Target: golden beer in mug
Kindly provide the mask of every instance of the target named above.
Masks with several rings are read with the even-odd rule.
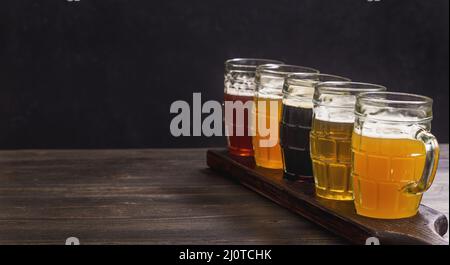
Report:
[[[358,98],[355,111],[356,118],[352,141],[353,168],[352,173],[355,199],[354,203],[358,214],[369,217],[387,219],[395,219],[413,216],[417,213],[423,193],[431,186],[438,165],[439,149],[436,139],[430,132],[432,113],[432,99],[423,96],[401,93],[385,93],[364,93]]]
[[[387,89],[382,86],[371,84],[351,82],[322,82],[316,86],[313,100],[314,104],[312,127],[310,135],[310,147],[315,185],[316,195],[323,198],[337,200],[353,200],[353,190],[351,178],[351,144],[354,121],[354,109],[357,95],[364,92],[377,91],[383,91]]]
[[[254,128],[252,141],[256,165],[264,168],[279,169],[283,168],[281,149],[279,142],[279,127],[282,110],[282,92],[285,78],[288,74],[295,73],[319,73],[315,69],[304,67],[291,65],[277,64],[267,64],[258,67],[256,73],[256,82],[257,86],[254,101],[255,103],[253,115],[253,121]]]

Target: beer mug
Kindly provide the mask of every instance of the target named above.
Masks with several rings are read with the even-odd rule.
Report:
[[[262,65],[257,68],[256,75],[256,82],[257,86],[255,96],[255,102],[253,118],[253,144],[254,156],[256,164],[261,167],[275,169],[283,169],[281,154],[281,149],[279,143],[279,122],[281,117],[282,99],[282,91],[285,78],[288,74],[295,73],[319,73],[314,69],[305,67],[290,65],[284,65],[280,64],[276,65]]]
[[[249,109],[253,103],[253,99],[256,87],[255,80],[255,73],[258,65],[267,64],[280,64],[280,61],[263,59],[239,58],[227,60],[225,63],[224,88],[224,101],[233,103],[233,107],[225,104],[225,108],[230,108],[231,115],[225,119],[225,128],[227,137],[228,149],[231,154],[239,156],[252,156],[253,152],[252,141],[248,126],[251,113]],[[224,115],[227,110],[225,109]],[[252,104],[247,104],[249,102]]]
[[[316,192],[317,196],[328,199],[341,200],[353,200],[353,191],[351,178],[351,141],[355,117],[354,112],[356,100],[356,96],[364,92],[384,91],[386,88],[380,85],[352,82],[324,82],[318,84],[315,88],[313,101],[314,105],[312,127],[310,135],[310,148]]]
[[[282,150],[282,154],[284,177],[289,180],[308,179],[313,179],[312,174],[312,164],[310,156],[310,149],[309,136],[311,128],[313,107],[314,86],[319,82],[334,81],[350,81],[350,79],[333,75],[314,73],[289,74],[285,81],[283,90],[282,111],[282,115],[280,127],[280,145]]]
[[[356,118],[352,141],[353,168],[352,172],[356,212],[360,215],[376,218],[393,219],[410,217],[416,215],[423,193],[432,185],[438,165],[439,147],[436,139],[430,132],[432,116],[432,99],[414,94],[379,92],[381,93],[365,93],[360,95],[357,100],[355,111]]]

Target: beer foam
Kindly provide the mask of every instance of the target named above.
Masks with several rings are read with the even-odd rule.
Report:
[[[362,129],[358,127],[355,127],[355,133],[362,135],[366,137],[388,139],[414,139],[414,136],[417,131],[417,127],[411,124],[386,124],[375,122],[365,121],[362,125]]]
[[[308,96],[312,98],[314,94],[315,90],[314,87],[300,86],[296,86],[290,85],[288,91],[289,95],[294,96],[308,97]]]
[[[334,108],[322,107],[320,106],[314,109],[314,115],[315,119],[327,122],[346,123],[354,123],[355,118],[354,115],[353,110],[349,109],[344,109]]]
[[[407,110],[403,112],[400,110],[395,110],[393,111],[389,109],[381,109],[383,110],[374,109],[374,110],[365,114],[367,115],[366,119],[370,119],[372,118],[380,121],[393,122],[419,122],[423,120],[427,115],[427,113],[425,112],[420,112],[420,110],[412,110],[414,111]]]
[[[277,89],[265,89],[263,90],[258,92],[257,95],[259,98],[264,99],[276,99],[278,100],[282,98],[283,96],[281,92],[281,90]]]
[[[303,100],[288,98],[287,99],[283,99],[283,104],[289,106],[299,108],[312,109],[313,107],[313,103],[311,99],[311,101]]]
[[[225,76],[224,86],[227,92],[228,91],[235,90],[239,90],[246,91],[244,90],[254,91],[255,87],[256,87],[255,78],[252,76],[248,76],[244,75],[237,77],[233,77],[233,76],[229,74]]]
[[[247,90],[231,89],[227,89],[226,94],[230,95],[239,96],[244,96],[253,97],[255,93],[251,90]]]
[[[260,100],[273,100],[275,101],[282,100],[282,97],[278,95],[263,95],[259,94],[257,98]]]

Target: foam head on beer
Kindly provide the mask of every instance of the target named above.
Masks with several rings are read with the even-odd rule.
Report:
[[[311,156],[313,163],[313,173],[316,185],[316,194],[321,197],[329,199],[340,200],[353,200],[353,184],[350,177],[351,171],[351,141],[355,117],[354,112],[356,99],[359,94],[366,92],[383,91],[387,89],[383,86],[365,83],[349,82],[325,82],[316,84],[313,100],[314,104],[313,119],[310,139],[311,143]]]

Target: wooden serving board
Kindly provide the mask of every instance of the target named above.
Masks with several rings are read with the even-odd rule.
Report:
[[[207,163],[210,168],[237,181],[248,188],[315,223],[339,235],[356,244],[366,244],[366,239],[370,237],[377,237],[381,244],[419,244],[446,245],[450,244],[442,237],[448,230],[448,221],[445,215],[427,206],[421,205],[418,214],[414,217],[396,220],[385,220],[369,218],[357,215],[352,202],[326,200],[315,196],[314,191],[314,183],[301,181],[290,181],[282,179],[282,171],[265,169],[255,166],[253,158],[249,157],[238,157],[229,155],[226,150],[208,150],[207,155]]]

